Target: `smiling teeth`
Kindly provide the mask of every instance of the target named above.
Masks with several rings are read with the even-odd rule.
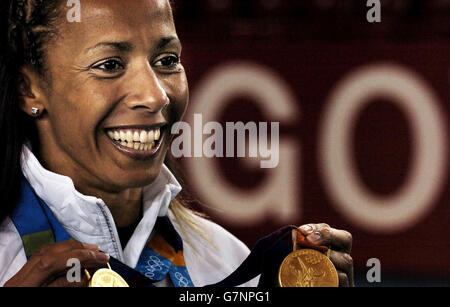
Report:
[[[140,142],[140,133],[136,131],[135,131],[133,135],[133,141],[136,142]]]
[[[145,151],[153,149],[155,146],[155,142],[159,140],[161,135],[160,128],[150,130],[109,130],[107,133],[108,137],[122,146],[130,148],[137,150]]]
[[[148,135],[146,131],[142,131],[139,136],[139,134],[138,133],[139,139],[140,140],[134,140],[136,141],[140,141],[138,142],[145,144],[143,143],[147,143],[147,135]]]
[[[147,135],[147,142],[150,143],[154,141],[154,131],[152,130],[153,131],[149,131]]]

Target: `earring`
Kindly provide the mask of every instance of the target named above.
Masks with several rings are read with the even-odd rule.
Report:
[[[38,116],[40,112],[40,109],[38,108],[33,107],[31,110],[32,117],[33,116]]]

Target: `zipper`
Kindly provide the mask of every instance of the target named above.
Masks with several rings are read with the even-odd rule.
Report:
[[[101,211],[106,221],[111,238],[113,242],[113,245],[115,252],[119,259],[117,260],[123,261],[122,256],[122,254],[118,246],[118,242],[117,242],[115,233],[111,224],[110,219],[111,214],[107,214],[109,213],[109,209],[108,212],[105,209],[105,205],[101,203],[97,203],[97,204]]]

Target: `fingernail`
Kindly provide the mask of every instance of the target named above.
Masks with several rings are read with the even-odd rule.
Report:
[[[313,231],[313,227],[310,225],[304,225],[299,228],[303,231],[301,232],[307,233],[311,233]]]
[[[109,261],[110,256],[108,254],[100,252],[97,252],[96,255],[96,259],[100,261],[105,262]]]
[[[98,251],[99,249],[98,245],[85,243],[82,243],[84,248],[91,250]]]
[[[322,238],[322,234],[319,232],[315,232],[307,236],[307,239],[311,242],[315,243],[320,241]]]

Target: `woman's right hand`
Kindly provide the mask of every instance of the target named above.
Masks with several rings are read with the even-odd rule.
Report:
[[[98,246],[72,241],[67,241],[43,246],[33,255],[18,273],[5,283],[4,287],[37,287],[46,286],[50,287],[54,286],[59,287],[84,287],[88,285],[88,280],[83,271],[80,272],[81,282],[69,282],[67,276],[67,272],[71,267],[67,265],[67,261],[72,258],[78,259],[81,265],[80,270],[87,269],[93,269],[105,266],[109,260],[109,256],[103,253],[98,251]]]

